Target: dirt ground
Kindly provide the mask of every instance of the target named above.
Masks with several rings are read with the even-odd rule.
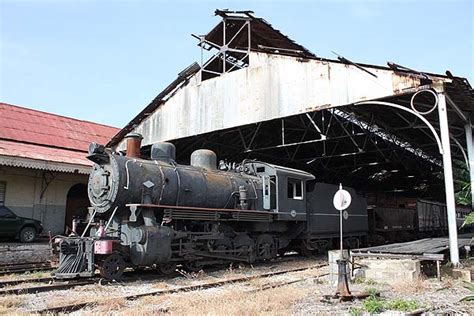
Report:
[[[184,315],[277,315],[357,315],[368,314],[367,309],[382,314],[396,314],[395,310],[421,310],[433,314],[457,314],[474,315],[474,302],[459,302],[464,297],[473,293],[465,287],[462,281],[445,276],[440,283],[435,279],[421,279],[414,282],[399,282],[391,285],[359,280],[355,284],[351,284],[351,291],[366,291],[374,295],[363,301],[346,302],[342,303],[324,297],[335,292],[335,287],[329,284],[326,267],[255,279],[241,283],[230,283],[221,287],[157,296],[147,296],[133,300],[127,300],[119,297],[129,294],[161,289],[167,289],[192,284],[198,284],[222,279],[303,266],[320,262],[320,259],[305,259],[288,262],[277,262],[258,267],[245,266],[241,267],[234,266],[213,272],[183,273],[174,278],[107,285],[88,285],[66,290],[43,293],[5,296],[0,297],[0,314],[27,314],[32,310],[86,300],[100,302],[72,314],[78,315],[98,314],[103,315],[149,315],[153,314]]]

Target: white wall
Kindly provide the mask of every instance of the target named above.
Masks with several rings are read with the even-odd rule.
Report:
[[[42,179],[42,171],[38,170],[21,168],[0,166],[0,181],[6,181],[6,190],[5,205],[11,209],[19,216],[37,219],[42,221],[45,235],[49,230],[53,234],[63,233],[64,227],[67,194],[70,188],[75,184],[80,183],[87,184],[87,175],[63,173],[57,173],[56,177],[49,185],[41,198],[41,191],[46,185]]]

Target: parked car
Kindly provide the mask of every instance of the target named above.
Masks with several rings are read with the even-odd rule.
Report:
[[[22,242],[33,242],[41,233],[43,229],[40,221],[34,219],[26,218],[18,216],[5,206],[0,206],[0,237],[5,238],[13,238],[18,239]]]

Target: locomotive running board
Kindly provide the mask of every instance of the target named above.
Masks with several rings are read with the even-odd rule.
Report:
[[[277,214],[275,213],[264,211],[245,210],[235,209],[211,208],[207,208],[183,206],[162,205],[156,204],[126,204],[130,209],[133,216],[138,208],[157,208],[165,210],[165,218],[172,219],[185,219],[202,220],[225,221],[251,221],[272,222]]]

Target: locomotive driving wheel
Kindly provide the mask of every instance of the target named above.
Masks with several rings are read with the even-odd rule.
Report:
[[[100,275],[107,279],[120,279],[122,275],[125,268],[125,262],[120,254],[115,253],[105,258],[105,259],[100,262],[99,267]]]
[[[173,273],[176,269],[176,263],[174,262],[168,262],[166,263],[161,263],[157,265],[157,268],[159,272],[165,275],[168,275]]]
[[[235,255],[238,257],[246,258],[249,262],[254,262],[255,260],[254,246],[254,242],[248,235],[244,233],[240,233],[235,237],[233,241],[234,245]]]
[[[265,234],[258,236],[256,243],[256,254],[258,259],[268,260],[273,258],[276,256],[277,252],[276,246],[274,240],[270,235]]]
[[[188,261],[184,263],[184,267],[187,271],[192,272],[197,272],[201,270],[203,266],[203,265],[199,260],[195,260],[193,261]]]
[[[214,250],[222,254],[226,254],[227,253],[233,249],[232,240],[228,238],[223,238],[225,239],[217,240],[214,244]]]

